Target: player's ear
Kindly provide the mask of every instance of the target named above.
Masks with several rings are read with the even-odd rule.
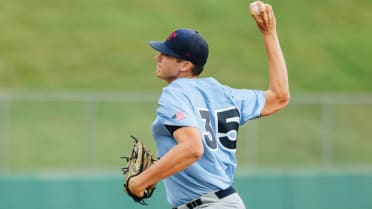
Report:
[[[185,72],[188,71],[192,71],[193,67],[193,64],[189,61],[185,60],[182,62],[182,66],[181,71]]]

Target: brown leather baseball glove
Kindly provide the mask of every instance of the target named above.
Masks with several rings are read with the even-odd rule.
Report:
[[[144,196],[140,197],[137,196],[131,192],[128,186],[129,180],[133,177],[138,175],[148,168],[156,162],[156,158],[154,156],[150,151],[145,148],[143,142],[142,142],[133,136],[131,136],[134,140],[134,146],[129,157],[121,157],[125,159],[126,159],[127,162],[126,167],[122,168],[123,174],[125,177],[124,190],[129,196],[133,198],[133,200],[142,204],[145,204],[144,199],[149,198],[151,197],[156,187],[156,184],[151,186],[144,191]]]

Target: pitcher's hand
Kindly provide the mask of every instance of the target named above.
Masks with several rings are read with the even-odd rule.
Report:
[[[276,19],[271,5],[265,3],[261,1],[256,1],[250,4],[250,9],[251,15],[256,22],[261,33],[266,34],[272,33],[276,33]]]

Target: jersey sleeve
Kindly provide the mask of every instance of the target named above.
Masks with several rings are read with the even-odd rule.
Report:
[[[227,92],[230,97],[233,101],[235,105],[238,109],[240,113],[240,123],[243,124],[249,120],[251,120],[260,117],[262,111],[265,104],[265,91],[261,90],[239,89],[227,88]]]
[[[198,125],[195,117],[193,105],[187,96],[182,91],[182,89],[176,88],[166,87],[168,88],[164,88],[162,94],[159,99],[159,107],[156,113],[161,123],[167,126],[184,126],[197,127]]]

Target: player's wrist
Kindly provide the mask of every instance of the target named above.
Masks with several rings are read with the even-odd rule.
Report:
[[[263,39],[266,44],[267,45],[271,45],[279,43],[279,39],[277,34],[274,30],[274,32],[266,33],[262,33],[262,35]]]
[[[128,181],[130,191],[136,195],[138,196],[142,196],[143,194],[143,190],[144,192],[145,188],[141,188],[140,183],[139,183],[137,178],[136,177],[132,177],[131,179],[130,177],[129,183]]]
[[[272,29],[274,30],[262,31],[262,35],[265,37],[270,38],[277,38],[277,34],[276,29]]]

